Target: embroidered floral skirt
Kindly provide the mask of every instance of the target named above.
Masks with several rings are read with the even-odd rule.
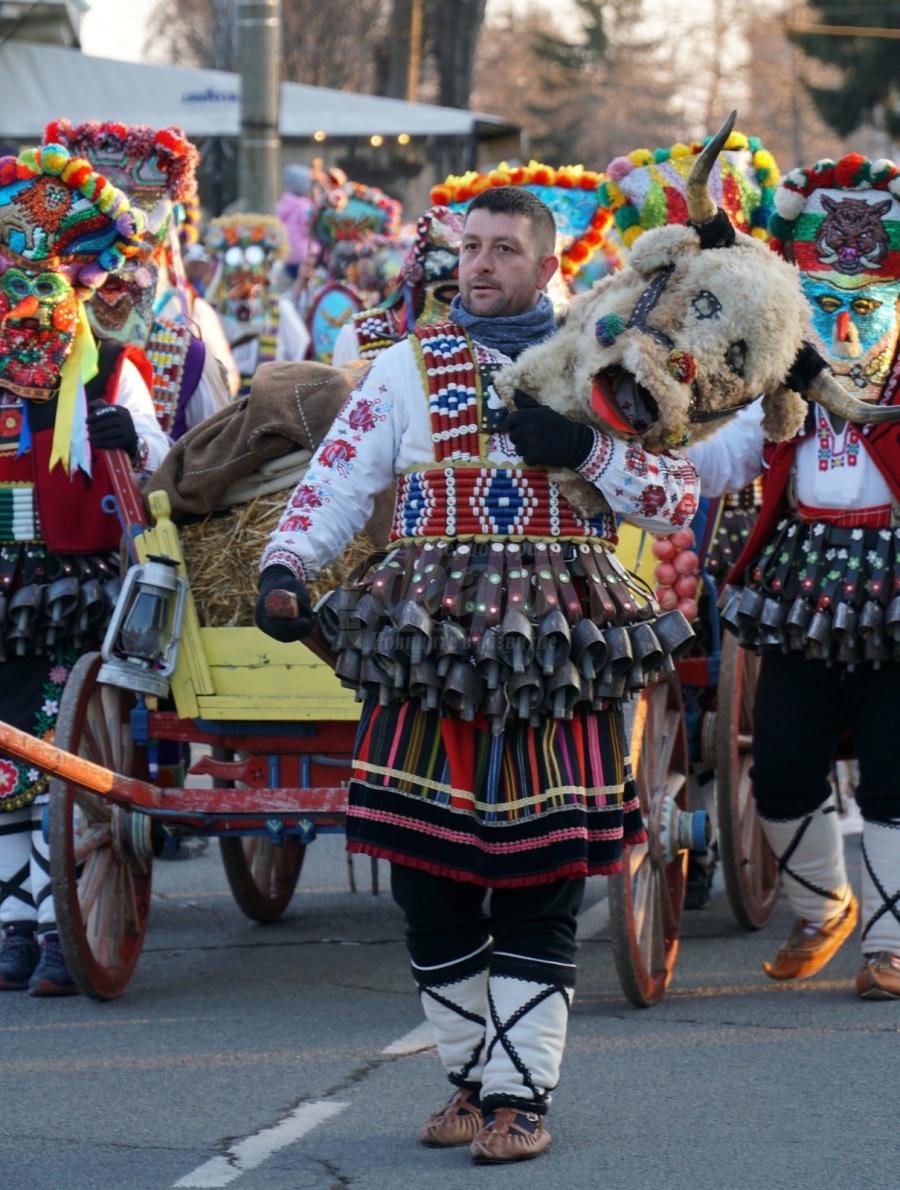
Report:
[[[60,701],[66,681],[78,655],[71,647],[58,646],[39,656],[31,652],[22,657],[12,656],[0,664],[0,720],[39,738],[53,742]],[[28,764],[0,756],[0,813],[20,809],[35,800],[46,800],[49,778]]]
[[[487,728],[405,702],[381,706],[370,698],[364,707],[357,740],[347,823],[347,849],[488,887],[523,886],[621,870],[623,844],[645,839],[638,800],[627,764],[627,745],[621,712],[577,710],[571,720],[542,719],[538,727],[511,725],[498,737]]]

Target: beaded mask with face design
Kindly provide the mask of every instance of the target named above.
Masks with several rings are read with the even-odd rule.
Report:
[[[146,231],[139,254],[129,259],[121,270],[102,285],[87,310],[91,324],[98,336],[143,347],[147,340],[154,320],[154,308],[165,282],[166,237],[175,204],[191,200],[196,194],[196,169],[200,154],[179,128],[171,127],[157,130],[145,125],[126,126],[119,123],[90,121],[76,126],[63,119],[48,124],[44,139],[65,145],[70,151],[88,160],[110,183],[122,190],[145,217]]]
[[[93,170],[86,160],[72,156],[63,146],[53,145],[0,159],[0,385],[21,396],[38,400],[50,398],[59,386],[63,366],[74,342],[80,303],[139,250],[144,217],[133,210],[126,196]]]

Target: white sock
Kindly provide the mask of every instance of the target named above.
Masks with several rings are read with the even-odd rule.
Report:
[[[481,1082],[485,1048],[485,1025],[488,1009],[488,967],[492,943],[489,939],[481,948],[469,955],[446,964],[424,967],[412,963],[413,974],[419,987],[423,1009],[434,1033],[439,1057],[452,1082],[458,1085]]]
[[[900,898],[900,824],[895,827],[865,821],[862,839],[863,856],[862,869],[862,951],[867,954],[887,950],[900,956],[900,899],[890,906],[895,897]]]
[[[847,906],[852,891],[846,875],[842,834],[833,802],[830,798],[810,815],[784,821],[760,820],[763,831],[782,868],[783,887],[794,915],[814,925],[822,925]]]
[[[551,1100],[551,1093],[558,1083],[567,1029],[569,1009],[574,992],[575,965],[548,962],[504,953],[494,953],[488,985],[490,1010],[486,1036],[486,1056],[481,1095],[483,1111],[499,1105],[514,1106],[526,1111],[532,1108],[543,1111]]]
[[[39,934],[56,928],[55,906],[51,890],[51,882],[49,866],[49,846],[43,836],[43,817],[44,805],[31,805],[31,845],[30,860],[31,888],[37,914]]]
[[[34,923],[36,917],[31,888],[30,854],[31,850],[31,807],[0,814],[0,927],[16,922]]]

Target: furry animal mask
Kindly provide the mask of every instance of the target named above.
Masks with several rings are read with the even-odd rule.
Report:
[[[554,338],[527,351],[495,379],[496,390],[509,405],[517,388],[568,416],[614,434],[637,437],[649,449],[660,450],[710,435],[738,410],[764,393],[764,431],[773,441],[792,438],[806,417],[804,398],[786,387],[786,380],[807,333],[809,313],[798,272],[751,236],[737,233],[710,197],[708,175],[734,124],[734,113],[697,159],[687,184],[688,226],[667,226],[643,234],[634,246],[630,267],[600,282],[593,291],[573,301],[565,325]],[[893,420],[900,410],[873,409],[845,393],[832,375],[822,372],[805,394],[853,421]],[[647,411],[643,420],[627,416],[635,407]]]

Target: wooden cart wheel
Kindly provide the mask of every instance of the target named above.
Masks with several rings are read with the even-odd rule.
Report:
[[[245,836],[241,837],[220,837],[219,844],[225,873],[236,904],[249,919],[262,923],[274,922],[282,915],[290,902],[299,878],[305,856],[305,845],[295,836],[286,836],[280,845],[274,845],[270,838],[263,836]],[[213,748],[213,754],[217,759],[232,760],[235,754],[228,749]],[[219,788],[232,786],[232,782],[214,777],[213,784]]]
[[[749,931],[759,929],[767,923],[775,908],[779,890],[777,862],[763,834],[754,801],[750,776],[753,712],[760,658],[738,645],[736,638],[729,633],[723,636],[714,740],[718,845],[726,893],[732,913],[740,925]]]
[[[680,923],[686,884],[688,852],[682,849],[670,857],[666,839],[674,803],[677,810],[686,808],[688,753],[680,689],[675,675],[666,675],[642,692],[633,709],[633,722],[630,732],[632,767],[650,842],[625,848],[623,872],[609,878],[610,919],[613,954],[620,983],[625,996],[637,1007],[650,1007],[660,1000],[670,980],[678,952]]]
[[[223,837],[219,840],[223,863],[230,888],[237,905],[249,919],[263,923],[273,922],[281,916],[290,902],[299,878],[305,855],[305,845],[295,836],[286,836],[280,845],[274,845],[270,839],[263,836]]]
[[[118,997],[128,985],[143,945],[149,916],[152,873],[151,819],[143,813],[126,810],[56,777],[50,783],[49,836],[51,882],[61,946],[71,976],[80,992],[100,1001]],[[136,701],[133,693],[97,683],[102,658],[97,652],[83,656],[72,669],[61,700],[54,742],[57,746],[125,775],[146,779],[145,755],[131,739],[130,713]]]

